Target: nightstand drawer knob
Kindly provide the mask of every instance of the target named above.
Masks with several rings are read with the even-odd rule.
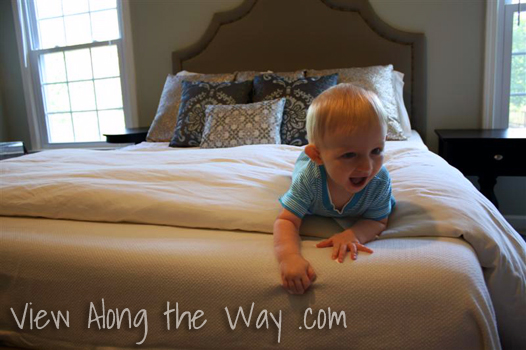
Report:
[[[494,157],[495,160],[499,161],[503,159],[503,156],[500,154],[496,154]]]

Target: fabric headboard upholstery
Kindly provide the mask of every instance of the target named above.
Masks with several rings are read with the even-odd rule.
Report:
[[[395,69],[405,74],[404,97],[413,127],[424,139],[426,131],[426,55],[424,35],[399,31],[384,23],[374,12],[367,0],[247,0],[231,11],[215,14],[209,27],[199,42],[183,50],[173,53],[173,73],[183,70],[207,73],[222,73],[246,70],[257,70],[292,71],[300,69],[322,69],[359,67],[392,64]]]

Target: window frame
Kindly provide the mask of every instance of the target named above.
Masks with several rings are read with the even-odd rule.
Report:
[[[36,50],[31,49],[31,41],[36,32],[36,23],[29,24],[30,19],[25,15],[29,11],[34,11],[33,6],[28,5],[27,0],[11,0],[13,4],[13,12],[15,23],[25,97],[28,122],[29,124],[32,150],[64,148],[114,148],[118,146],[104,141],[82,142],[52,143],[48,141],[48,126],[46,120],[39,65],[39,59],[41,55],[54,52],[64,52],[77,49],[98,47],[110,45],[116,45],[118,50],[120,75],[123,103],[123,110],[125,118],[125,128],[131,128],[139,126],[136,101],[135,74],[131,34],[130,11],[128,1],[116,0],[119,27],[121,38],[112,40]],[[33,35],[28,35],[31,29]]]
[[[519,9],[519,4],[506,4],[506,0],[497,0],[493,1],[487,1],[486,16],[486,43],[484,84],[483,107],[482,124],[484,129],[505,129],[509,127],[509,110],[511,78],[511,68],[513,25],[514,25],[513,16]],[[520,10],[526,11],[526,4],[522,4]],[[526,16],[520,19],[526,24]]]

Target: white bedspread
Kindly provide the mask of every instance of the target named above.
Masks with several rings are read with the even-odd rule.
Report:
[[[0,215],[11,216],[29,216],[111,222],[130,222],[217,229],[271,232],[274,220],[280,209],[277,199],[287,190],[295,160],[302,149],[296,147],[281,145],[267,145],[208,150],[194,149],[175,150],[159,145],[146,145],[117,151],[73,150],[48,151],[1,162],[1,189]],[[441,158],[427,150],[423,144],[407,142],[389,142],[386,151],[386,165],[393,180],[393,189],[397,204],[383,237],[424,236],[463,237],[476,250],[493,301],[504,348],[526,348],[526,334],[523,330],[526,320],[526,247],[521,238],[503,218],[496,208],[472,186],[470,182]]]

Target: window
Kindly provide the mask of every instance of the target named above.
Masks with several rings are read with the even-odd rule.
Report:
[[[92,146],[105,140],[104,133],[121,133],[126,125],[133,126],[131,107],[127,104],[129,92],[125,89],[126,83],[125,50],[123,40],[122,2],[115,0],[18,0],[18,7],[22,40],[25,48],[26,68],[32,90],[35,128],[41,142],[38,148],[76,145]]]
[[[503,70],[504,83],[503,87],[502,106],[503,117],[505,125],[511,128],[522,128],[526,127],[526,7],[523,12],[521,4],[511,2],[506,4],[504,15],[504,29],[505,33],[504,37]]]

